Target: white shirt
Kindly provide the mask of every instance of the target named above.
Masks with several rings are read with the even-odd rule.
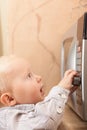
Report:
[[[34,105],[35,104],[28,104],[16,105],[12,107],[6,107],[0,108],[0,130],[57,130],[58,127],[60,123],[62,118],[65,105],[65,104],[67,101],[69,93],[69,91],[61,87],[57,86],[56,86],[52,88],[48,95],[45,99],[45,100]]]

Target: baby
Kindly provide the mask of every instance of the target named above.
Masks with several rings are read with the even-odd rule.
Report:
[[[47,96],[45,98],[44,85],[41,76],[39,76],[33,73],[28,62],[25,59],[14,56],[2,56],[0,59],[0,102],[5,106],[1,108],[0,109],[0,130],[57,130],[58,126],[60,123],[62,118],[65,105],[66,102],[70,93],[73,89],[72,85],[72,81],[74,76],[77,75],[77,72],[73,70],[69,70],[65,72],[64,78],[60,81],[60,83],[52,88]]]

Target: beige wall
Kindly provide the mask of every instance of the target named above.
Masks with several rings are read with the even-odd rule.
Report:
[[[3,50],[2,50],[2,26],[1,26],[1,10],[0,10],[0,57],[2,54]],[[0,3],[0,9],[1,9],[1,3]],[[1,1],[0,1],[1,2]]]
[[[2,54],[2,34],[1,31],[2,33],[1,28],[1,20],[0,22],[0,57]]]
[[[9,51],[9,45],[8,42],[9,44],[8,39],[8,26],[7,28],[8,24],[8,0],[3,1],[5,0],[0,0],[0,19],[1,31],[1,35],[0,35],[2,39],[2,54],[7,54]]]
[[[5,12],[2,16],[2,19],[4,23],[2,26],[3,26],[3,37],[4,39],[3,44],[4,48],[3,51],[3,55],[6,55],[12,53],[16,54],[25,58],[29,60],[34,71],[39,74],[43,76],[47,90],[48,91],[51,87],[59,82],[60,78],[60,51],[62,38],[65,33],[70,27],[83,13],[83,12],[87,10],[86,6],[80,5],[86,3],[79,3],[79,0],[28,0],[23,0],[25,1],[19,0],[9,0],[3,1],[3,2],[1,2],[2,6],[2,12],[6,10],[6,14]]]

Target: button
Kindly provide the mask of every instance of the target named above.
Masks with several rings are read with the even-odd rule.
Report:
[[[68,97],[64,94],[61,94],[61,97],[65,99]]]
[[[60,107],[57,108],[57,113],[59,113],[59,114],[63,112],[62,108]]]
[[[81,58],[81,52],[80,52],[78,53],[77,54],[77,58]]]
[[[62,94],[61,93],[57,93],[59,94],[57,95],[61,97]]]

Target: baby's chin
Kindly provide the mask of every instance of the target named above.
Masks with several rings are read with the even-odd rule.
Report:
[[[44,101],[45,97],[45,94],[44,97],[40,100],[43,101]]]
[[[39,100],[34,103],[35,104],[36,104],[40,102],[44,101],[45,97],[46,96],[43,97],[39,99],[37,99]]]

